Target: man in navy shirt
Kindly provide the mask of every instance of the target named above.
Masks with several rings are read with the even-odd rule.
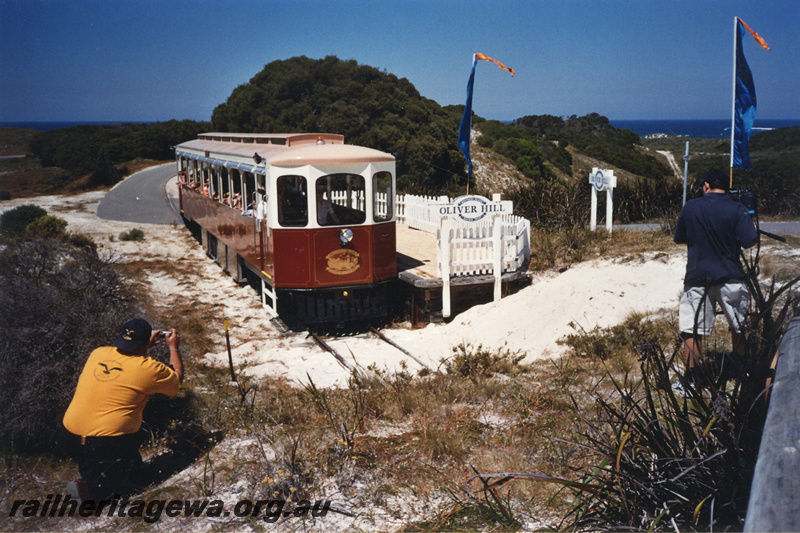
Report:
[[[715,309],[718,304],[726,317],[730,328],[734,352],[740,355],[744,354],[744,339],[740,332],[749,301],[749,296],[744,273],[739,257],[741,248],[750,248],[759,241],[756,229],[745,207],[728,196],[728,177],[724,171],[712,170],[704,176],[703,190],[704,196],[687,202],[680,213],[675,227],[674,242],[687,244],[688,254],[686,273],[679,311],[679,325],[684,341],[683,357],[688,373],[698,364],[701,347],[700,337],[712,333]]]

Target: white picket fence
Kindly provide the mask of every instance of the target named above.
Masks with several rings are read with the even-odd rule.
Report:
[[[444,262],[440,261],[439,276],[448,271],[450,276],[463,276],[491,274],[498,270],[498,263],[502,273],[515,271],[530,260],[530,225],[528,220],[518,216],[499,214],[485,222],[471,223],[459,223],[451,218],[443,219],[439,234],[439,255],[449,257],[449,269],[443,266]]]
[[[530,261],[530,222],[525,218],[509,214],[492,214],[477,222],[468,222],[452,217],[439,217],[431,206],[450,204],[453,200],[447,197],[428,197],[409,195],[396,196],[397,221],[410,227],[437,235],[437,273],[443,281],[443,316],[450,316],[450,281],[452,277],[465,276],[490,275],[494,276],[494,299],[499,300],[501,296],[501,281],[503,273],[515,271]],[[494,195],[493,201],[500,202],[500,195]]]
[[[366,208],[366,200],[364,190],[358,190],[350,191],[344,190],[334,190],[330,192],[331,196],[331,203],[364,212]]]
[[[430,207],[437,205],[446,205],[452,200],[446,196],[441,196],[437,197],[431,196],[401,195],[403,196],[397,196],[396,204],[397,214],[397,222],[408,226],[411,228],[420,230],[435,234],[439,231],[439,217],[433,217],[431,213]]]

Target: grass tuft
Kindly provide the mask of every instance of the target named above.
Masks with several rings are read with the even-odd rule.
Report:
[[[134,228],[126,232],[120,233],[119,238],[120,241],[143,241],[145,236],[144,231],[138,228]]]

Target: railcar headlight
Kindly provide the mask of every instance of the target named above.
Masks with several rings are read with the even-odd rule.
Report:
[[[340,245],[343,246],[352,241],[353,237],[353,233],[351,229],[347,228],[341,228],[339,237],[340,241]]]

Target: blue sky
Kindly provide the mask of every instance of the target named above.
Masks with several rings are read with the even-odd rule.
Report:
[[[480,62],[476,76],[473,110],[485,118],[508,120],[530,114],[583,115],[594,111],[615,120],[633,119],[730,118],[734,16],[740,16],[773,47],[768,53],[748,37],[743,46],[757,86],[759,118],[800,118],[800,0],[373,0],[0,0],[0,121],[157,121],[175,119],[209,120],[215,106],[225,101],[236,86],[246,83],[269,62],[301,55],[316,58],[332,55],[366,64],[410,80],[422,95],[443,105],[463,104],[473,52],[482,52],[517,70],[515,78],[488,62]]]

